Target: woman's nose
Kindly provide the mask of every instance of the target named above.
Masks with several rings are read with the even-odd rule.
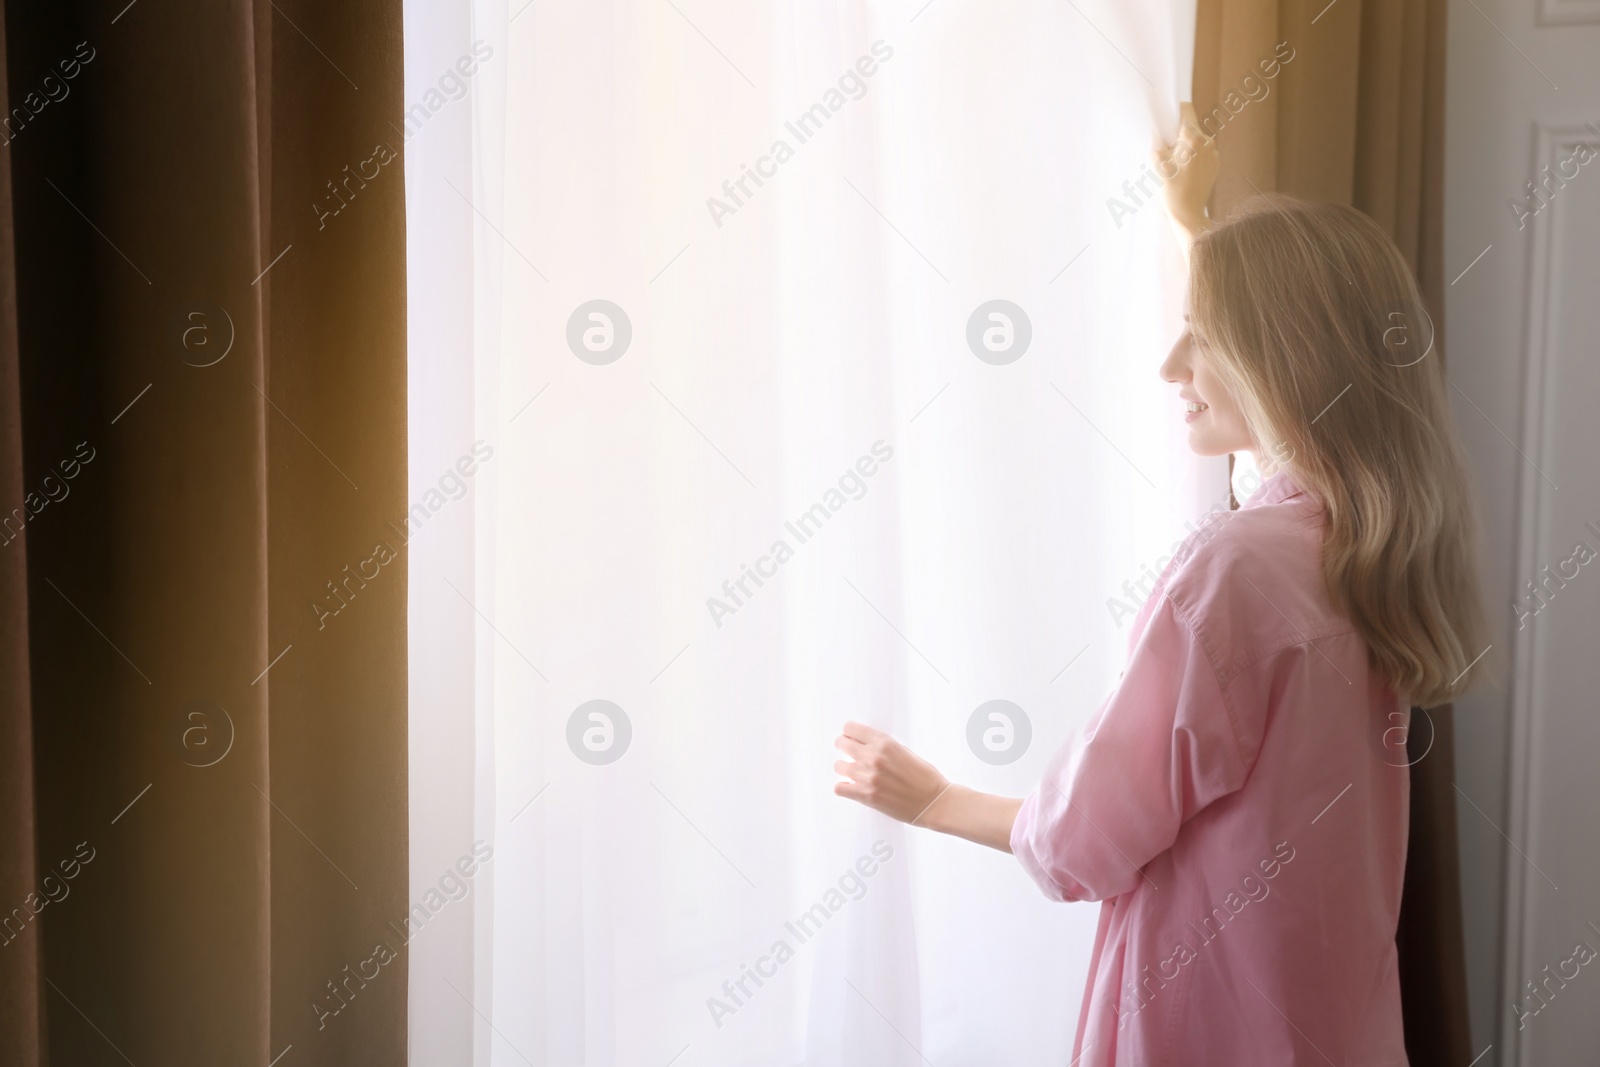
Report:
[[[1192,339],[1190,332],[1186,329],[1176,341],[1158,372],[1163,380],[1174,383],[1188,382],[1192,376],[1189,359],[1190,347]]]

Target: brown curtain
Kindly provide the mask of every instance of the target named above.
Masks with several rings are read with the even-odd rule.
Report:
[[[1442,220],[1445,0],[1290,2],[1286,0],[1198,0],[1193,96],[1200,123],[1219,139],[1223,166],[1210,208],[1216,218],[1253,192],[1275,191],[1355,206],[1386,227],[1413,267],[1443,348]],[[1453,728],[1450,708],[1414,718],[1410,839],[1398,941],[1407,1051],[1414,1067],[1466,1064],[1474,1055],[1470,1052],[1453,781]]]
[[[41,0],[0,5],[6,95],[0,164],[0,935],[0,1064],[281,1064],[405,1063],[407,975],[399,924],[407,911],[406,578],[404,560],[371,562],[406,503],[404,177],[398,153],[403,84],[400,0]]]

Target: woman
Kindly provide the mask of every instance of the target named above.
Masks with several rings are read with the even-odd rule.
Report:
[[[1191,294],[1185,329],[1159,371],[1186,404],[1190,446],[1203,456],[1252,451],[1268,476],[1239,511],[1211,516],[1169,564],[1134,624],[1126,674],[1080,736],[1053,759],[1038,790],[1024,800],[988,795],[955,784],[890,737],[861,723],[844,726],[836,792],[901,820],[1011,852],[1051,899],[1104,901],[1074,1050],[1075,1064],[1343,1064],[1377,1067],[1405,1064],[1395,941],[1408,829],[1408,772],[1392,746],[1412,706],[1443,703],[1467,687],[1484,651],[1467,485],[1451,424],[1440,360],[1419,325],[1422,303],[1403,257],[1374,222],[1352,208],[1259,196],[1227,222],[1209,229],[1203,208],[1216,172],[1215,149],[1187,128],[1163,161],[1169,214],[1189,243]]]

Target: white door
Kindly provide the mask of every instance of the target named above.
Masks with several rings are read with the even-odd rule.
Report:
[[[1457,706],[1457,780],[1474,1050],[1486,1065],[1600,1063],[1600,739],[1600,419],[1600,120],[1600,0],[1457,0],[1449,8],[1446,164],[1446,342],[1451,390],[1484,516],[1493,656],[1504,664],[1499,686],[1486,686]]]

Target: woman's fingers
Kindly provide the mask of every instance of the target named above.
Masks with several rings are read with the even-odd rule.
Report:
[[[914,820],[949,784],[935,768],[887,734],[862,724],[852,722],[845,725],[843,734],[835,741],[836,747],[849,758],[835,761],[834,771],[842,780],[835,783],[834,794],[855,800],[902,821]]]
[[[1191,148],[1204,144],[1209,146],[1213,143],[1212,139],[1205,135],[1198,122],[1196,112],[1192,102],[1181,102],[1180,106],[1179,127],[1179,138]]]
[[[1192,144],[1195,139],[1195,133],[1198,127],[1196,112],[1191,101],[1180,102],[1179,129],[1179,138],[1187,141]]]
[[[1220,154],[1214,137],[1209,137],[1197,121],[1193,103],[1180,103],[1180,125],[1174,141],[1153,153],[1153,162],[1162,182],[1162,196],[1169,216],[1177,227],[1186,249],[1195,236],[1211,224],[1205,209],[1220,171]]]
[[[848,738],[864,743],[883,738],[887,736],[881,731],[868,725],[848,720],[844,725],[842,732]]]
[[[1167,165],[1163,170],[1163,177],[1170,178],[1179,169],[1186,167],[1197,157],[1210,157],[1218,153],[1214,138],[1206,136],[1199,126],[1192,104],[1186,102],[1180,105],[1180,122],[1177,134],[1173,142],[1165,143],[1157,136],[1151,154],[1153,161]]]
[[[854,759],[858,759],[866,753],[867,747],[864,743],[844,735],[835,739],[834,745],[837,749]]]

